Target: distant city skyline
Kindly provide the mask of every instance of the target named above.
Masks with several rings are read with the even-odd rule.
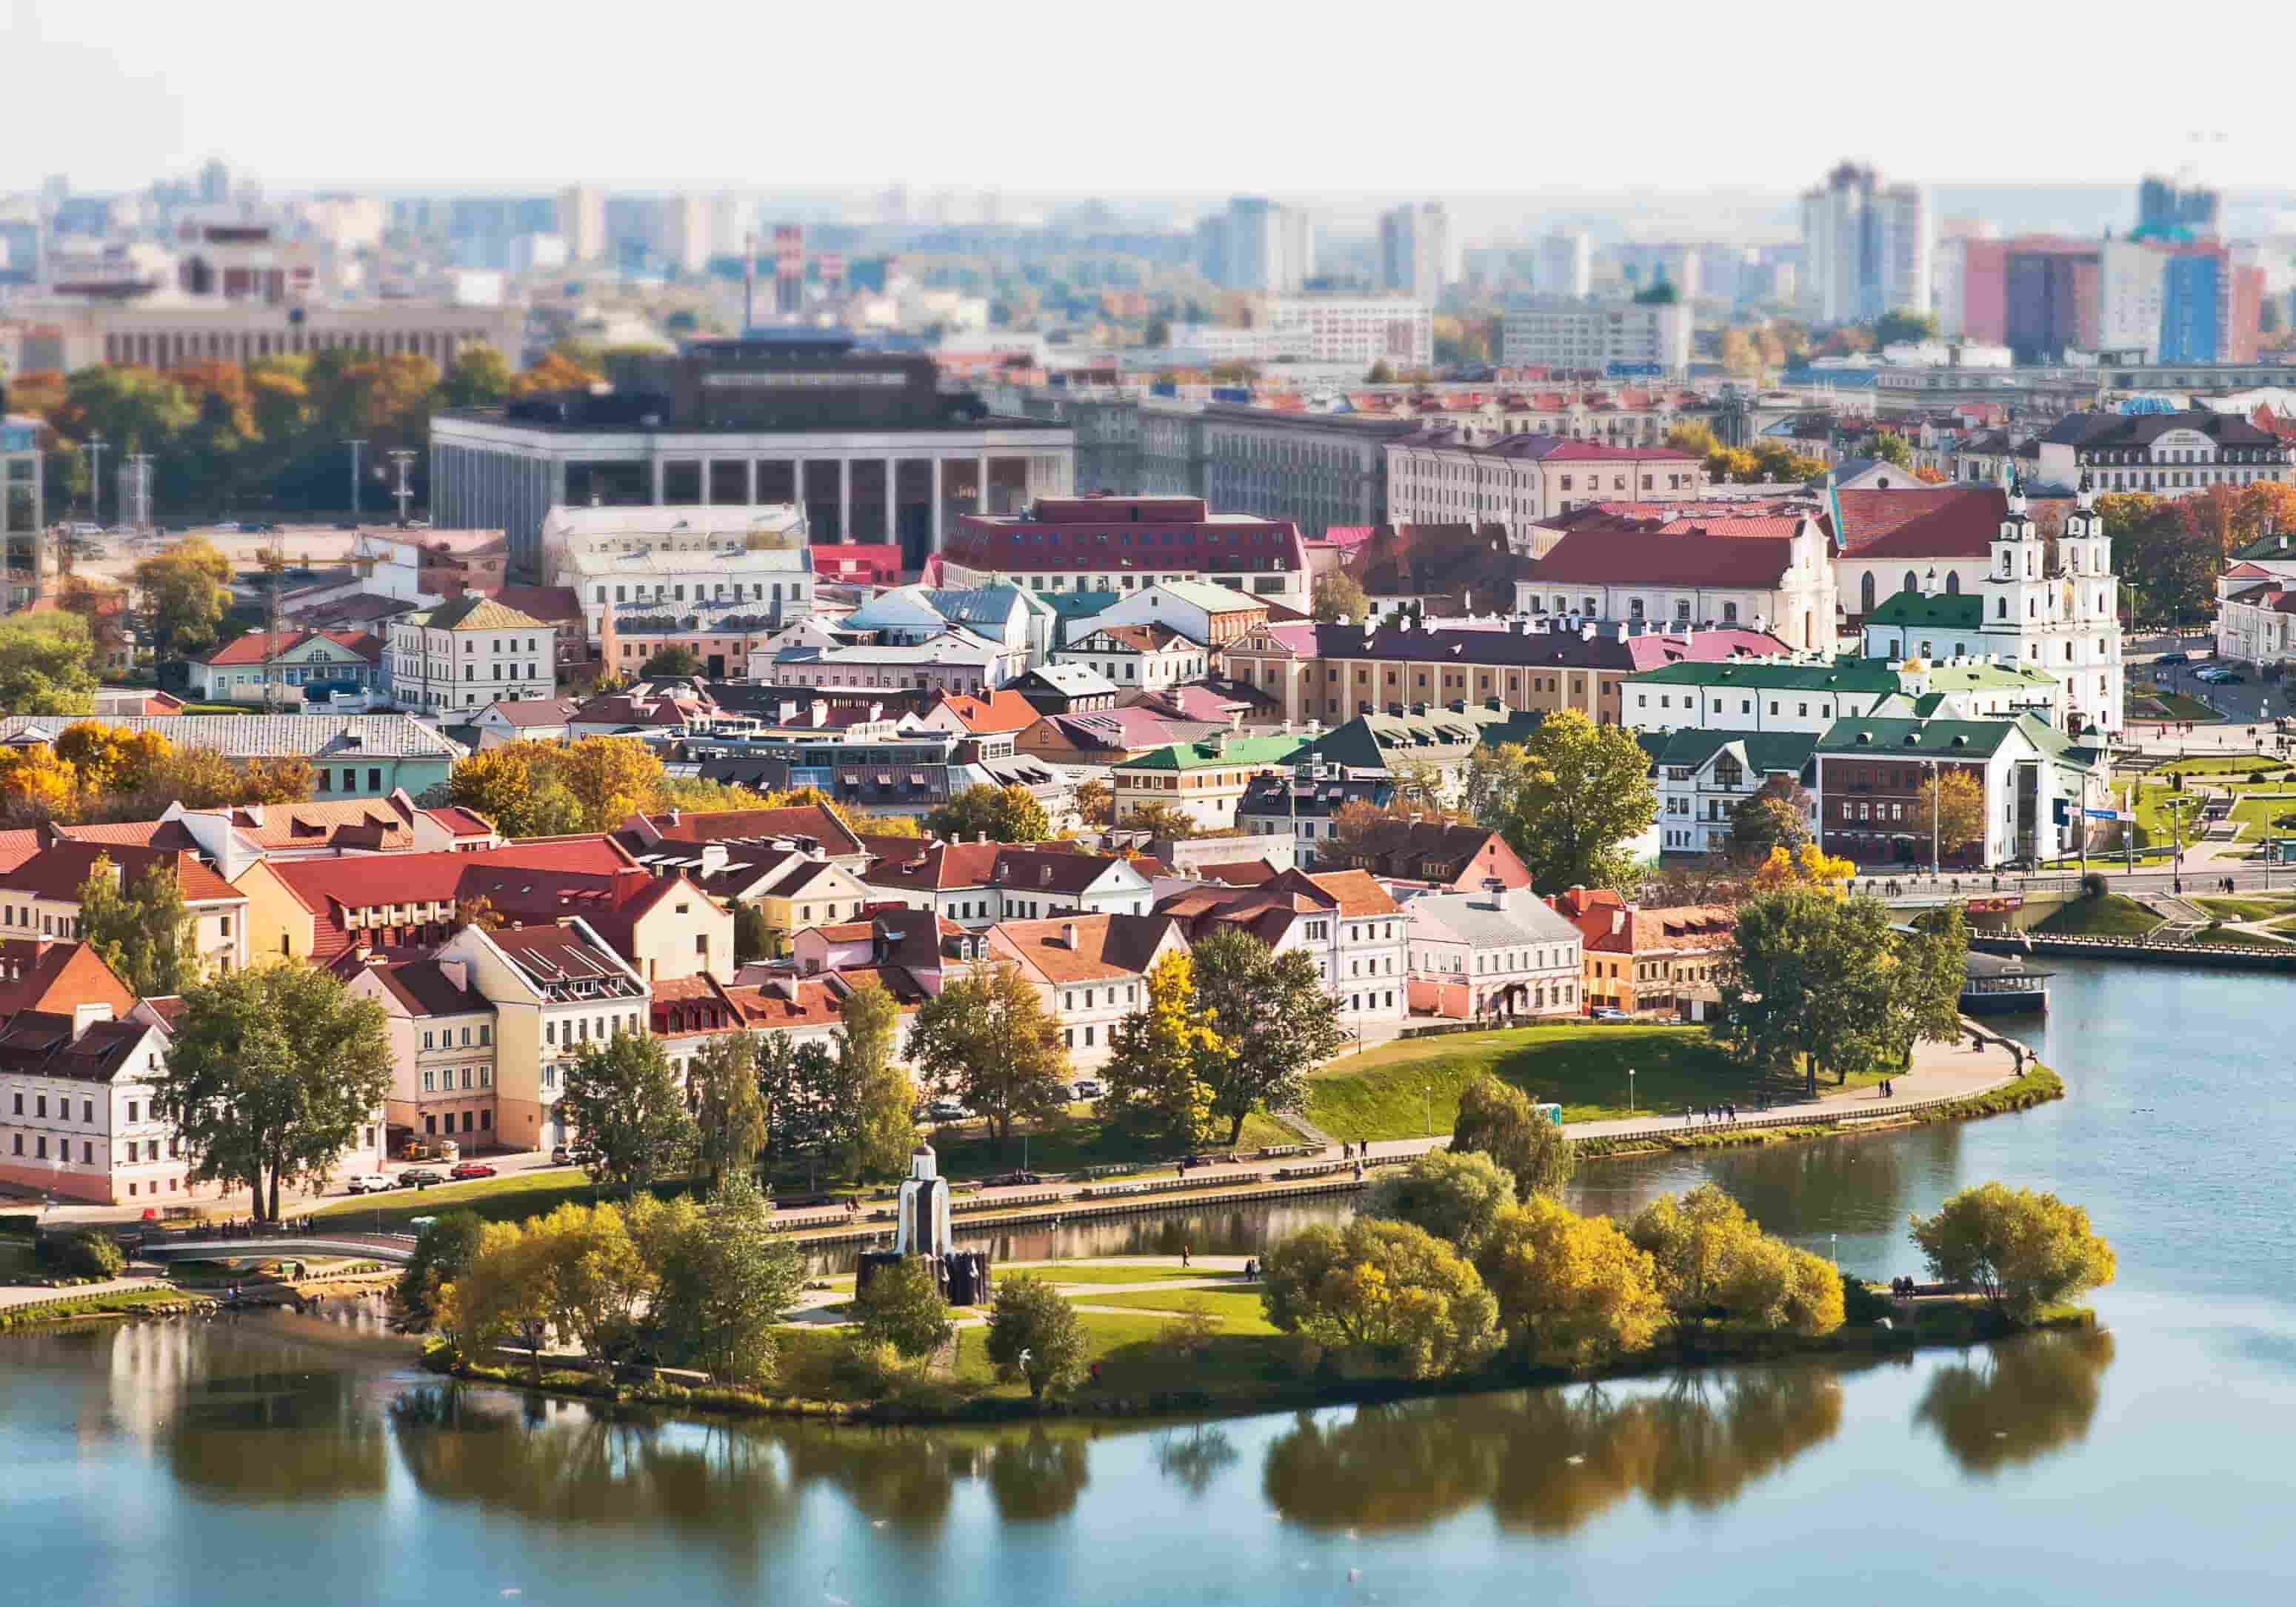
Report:
[[[1636,189],[1684,197],[1715,189],[1790,199],[1844,158],[1923,185],[2134,184],[2184,167],[2227,193],[2286,186],[2268,96],[2242,92],[2243,69],[2212,62],[2209,93],[2194,111],[2103,117],[2094,90],[2126,69],[2120,41],[2043,12],[1996,14],[1972,47],[1899,41],[1887,75],[1849,61],[1830,44],[1839,12],[1799,2],[1772,6],[1757,31],[1718,32],[1685,12],[1674,36],[1637,39],[1628,86],[1590,70],[1617,45],[1606,16],[1578,11],[1521,14],[1478,28],[1478,52],[1462,54],[1456,30],[1383,31],[1374,69],[1352,39],[1300,30],[1293,12],[1178,4],[1156,14],[1176,55],[1136,54],[1156,40],[1132,35],[1136,75],[1077,34],[1075,12],[1021,0],[996,8],[994,29],[964,37],[946,8],[912,14],[921,37],[856,44],[848,14],[668,4],[634,26],[627,12],[562,13],[567,27],[538,31],[525,11],[406,0],[361,47],[331,50],[305,7],[249,0],[223,29],[201,11],[0,0],[15,138],[0,150],[0,192],[28,190],[60,172],[83,191],[130,190],[220,157],[275,190],[541,190],[578,181],[619,189],[994,189],[1026,195],[1216,195],[1506,198],[1559,213],[1578,195]],[[1332,137],[1329,95],[1290,97],[1281,85],[1343,85],[1355,78],[1364,118],[1440,86],[1441,142]],[[1563,75],[1505,74],[1477,97],[1478,61],[1510,61],[1509,31],[1544,59],[1575,63]],[[1256,59],[1280,68],[1278,86],[1226,103]],[[1218,43],[1200,86],[1179,77],[1190,38]],[[2233,4],[2211,12],[2212,29],[2273,20],[2264,5]],[[1791,103],[1772,116],[1753,106],[1767,84]],[[1805,41],[1810,71],[1789,70]]]

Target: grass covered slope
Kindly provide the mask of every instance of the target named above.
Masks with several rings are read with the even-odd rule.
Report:
[[[2124,895],[2108,892],[2100,898],[2078,899],[2060,908],[2031,929],[2035,935],[2059,936],[2143,937],[2161,923],[2161,917],[2148,907]]]
[[[1389,1140],[1449,1133],[1456,1122],[1457,1095],[1467,1084],[1488,1072],[1519,1087],[1536,1101],[1561,1103],[1566,1122],[1620,1119],[1635,1113],[1677,1114],[1685,1107],[1732,1102],[1751,1105],[1765,1092],[1775,1098],[1800,1098],[1803,1084],[1799,1077],[1760,1078],[1730,1063],[1705,1028],[1571,1023],[1401,1040],[1330,1064],[1310,1078],[1306,1115],[1336,1139]],[[1850,1086],[1870,1083],[1877,1074],[1851,1074]],[[1628,1068],[1633,1070],[1634,1110],[1628,1111]]]

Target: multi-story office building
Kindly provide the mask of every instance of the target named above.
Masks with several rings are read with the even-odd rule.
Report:
[[[1310,361],[1367,365],[1382,363],[1396,370],[1425,368],[1432,365],[1432,313],[1428,300],[1394,297],[1318,296],[1273,299],[1267,307],[1267,324],[1279,353],[1305,356]]]
[[[4,545],[5,582],[4,612],[25,608],[45,594],[54,583],[57,565],[54,537],[46,530],[45,519],[43,458],[38,444],[42,422],[35,418],[0,415],[0,545]]]
[[[1433,305],[1451,281],[1449,219],[1440,201],[1398,206],[1382,214],[1379,227],[1381,285],[1385,290]]]
[[[1844,162],[1801,198],[1801,222],[1806,257],[1803,302],[1810,316],[1827,324],[1868,321],[1893,310],[1928,312],[1931,301],[1931,222],[1927,197],[1917,185],[1884,185],[1874,168]]]
[[[2185,231],[2195,234],[2213,234],[2217,230],[2221,203],[2221,194],[2215,190],[2157,176],[2146,176],[2140,183],[2138,195],[2139,229],[2147,232]]]
[[[553,507],[545,519],[540,537],[546,585],[571,588],[580,602],[591,641],[598,641],[610,608],[619,603],[694,604],[664,611],[683,616],[706,603],[721,603],[776,627],[810,613],[813,602],[813,568],[798,510],[789,505]]]
[[[555,685],[555,636],[554,628],[520,611],[480,595],[470,594],[394,619],[390,625],[390,652],[392,695],[399,701],[423,710],[475,710],[497,701],[550,697]]]
[[[1212,504],[1268,519],[1293,519],[1308,537],[1320,537],[1327,527],[1379,524],[1387,519],[1387,446],[1419,428],[1415,421],[1330,414],[1289,413],[1236,405],[1214,404],[1199,415],[1206,498]]]
[[[1606,372],[1613,365],[1629,365],[1623,372],[1659,371],[1669,374],[1680,374],[1689,365],[1692,310],[1685,301],[1650,303],[1574,304],[1540,299],[1529,306],[1507,310],[1502,326],[1502,361],[1508,365]]]
[[[1591,503],[1677,503],[1703,496],[1706,465],[1697,455],[1662,445],[1628,446],[1526,433],[1490,435],[1451,426],[1434,426],[1389,443],[1389,516],[1392,522],[1499,524],[1516,538],[1533,526]]]
[[[808,333],[797,337],[693,341],[680,353],[623,365],[611,391],[519,398],[500,408],[446,411],[431,421],[431,502],[438,522],[504,529],[520,570],[540,570],[542,524],[554,506],[797,504],[815,542],[898,545],[903,567],[922,567],[956,517],[1016,511],[1039,496],[1065,496],[1071,489],[1075,432],[1066,425],[990,417],[977,397],[941,393],[931,358],[859,346],[849,336]]]

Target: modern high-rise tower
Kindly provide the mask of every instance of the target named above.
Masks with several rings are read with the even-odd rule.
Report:
[[[1884,185],[1874,168],[1844,162],[1801,198],[1802,230],[1807,258],[1803,299],[1808,314],[1822,324],[1865,322],[1891,311],[1929,312],[1931,305],[1931,220],[1927,198],[1917,185]]]
[[[1382,214],[1379,227],[1381,289],[1406,295],[1433,306],[1451,279],[1449,225],[1447,210],[1439,201],[1398,206]]]

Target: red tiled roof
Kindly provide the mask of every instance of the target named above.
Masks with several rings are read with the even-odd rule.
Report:
[[[1257,887],[1270,881],[1281,873],[1265,858],[1252,860],[1199,864],[1194,873],[1201,879],[1236,887]]]
[[[1156,948],[1173,923],[1160,915],[1078,914],[1000,923],[990,929],[990,951],[1013,958],[1036,979],[1054,984],[1102,980],[1145,972]]]
[[[770,808],[710,812],[676,811],[644,816],[653,835],[667,842],[700,845],[728,839],[809,837],[820,842],[824,852],[832,857],[847,857],[865,851],[862,840],[832,812],[817,803]],[[627,824],[617,839],[632,848],[642,834]]]
[[[322,637],[357,654],[372,665],[379,657],[383,644],[373,634],[349,629],[327,629],[319,631],[302,630],[279,633],[250,632],[218,647],[199,661],[213,665],[260,665],[302,646],[316,637]]]
[[[43,845],[43,833],[38,828],[22,828],[0,831],[0,874],[4,874],[32,857]]]
[[[109,1004],[115,1017],[124,1017],[134,1006],[136,996],[89,943],[11,938],[0,940],[0,1017],[25,1010],[51,1011],[70,1016],[79,1004]]]
[[[1525,578],[1535,586],[1620,583],[1773,590],[1795,562],[1792,540],[1781,537],[1716,537],[1701,534],[1664,535],[1637,532],[1581,532],[1568,533],[1551,550],[1529,565]]]
[[[62,840],[53,842],[5,874],[5,887],[53,901],[76,903],[97,858],[109,858],[127,883],[134,884],[159,867],[175,872],[179,892],[187,904],[243,900],[245,897],[189,851],[115,844]]]
[[[1553,900],[1557,912],[1580,929],[1587,950],[1609,953],[1635,954],[1714,948],[1726,940],[1734,925],[1734,912],[1726,906],[1685,906],[1644,909],[1627,902],[1615,890],[1572,888]]]
[[[532,840],[491,849],[347,857],[270,863],[268,868],[314,917],[314,961],[324,964],[351,944],[346,912],[387,906],[453,901],[463,896],[466,886],[478,886],[506,916],[526,914],[537,898],[550,899],[554,914],[558,895],[568,889],[557,878],[590,878],[578,890],[603,890],[607,881],[624,872],[653,881],[619,845],[603,835]],[[596,904],[608,908],[610,900],[601,896]]]
[[[1044,522],[1023,516],[961,516],[947,538],[943,556],[947,562],[992,572],[1150,570],[1161,571],[1235,571],[1270,569],[1302,572],[1309,566],[1305,545],[1295,522],[1259,519],[1183,517],[1146,507],[1138,521],[1129,518],[1133,499],[1111,499],[1097,521],[1087,522],[1063,518]]]
[[[943,693],[936,707],[947,707],[970,733],[976,734],[996,734],[1024,730],[1038,717],[1037,711],[1018,692],[998,689],[985,700],[972,695]]]
[[[514,585],[505,585],[494,589],[494,600],[545,623],[581,625],[586,622],[578,592],[572,587]]]
[[[909,840],[888,840],[905,842],[906,853],[877,858],[861,875],[869,887],[935,891],[998,885],[1018,891],[1042,890],[1073,896],[1080,893],[1124,860],[1119,857],[1065,849],[1026,847],[997,843],[925,843]]]
[[[1845,556],[1855,558],[1945,558],[1989,560],[1990,545],[2007,514],[2007,495],[1998,485],[1964,485],[1890,489],[1853,489],[1837,491],[1842,529],[1836,532],[1837,549]],[[2030,505],[2038,526],[2045,526],[2044,512],[2058,514],[2071,505],[2070,498],[2035,498]]]

